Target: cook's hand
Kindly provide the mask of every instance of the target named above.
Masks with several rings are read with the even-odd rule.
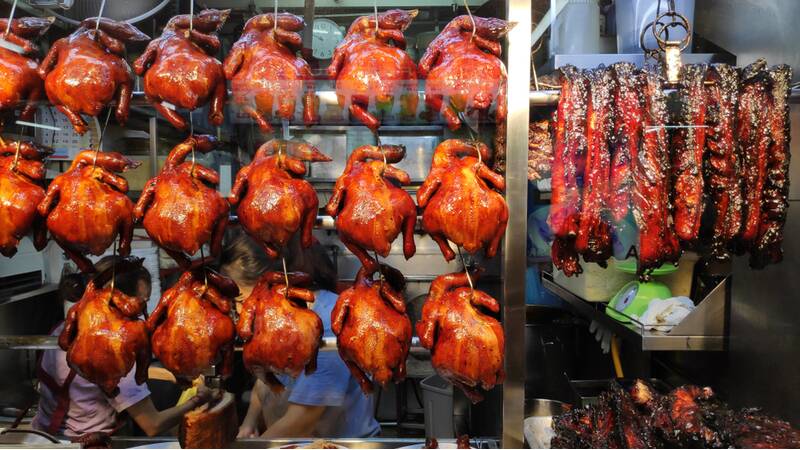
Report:
[[[255,438],[259,437],[259,435],[257,427],[253,427],[247,424],[243,423],[240,427],[237,435],[237,439],[242,438]]]
[[[221,399],[223,393],[221,389],[210,389],[203,384],[201,384],[196,387],[196,393],[193,399],[197,407],[213,401]]]

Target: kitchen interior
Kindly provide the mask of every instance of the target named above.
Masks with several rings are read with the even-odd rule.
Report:
[[[148,50],[148,41],[165,35],[171,18],[193,12],[203,33],[202,9],[230,10],[212,33],[220,44],[212,56],[222,62],[232,53],[250,18],[279,11],[303,18],[302,43],[292,48],[311,70],[313,97],[267,131],[239,102],[229,80],[221,124],[208,104],[177,112],[186,127],[176,127],[165,105],[156,106],[143,75],[134,75],[129,115],[124,126],[109,118],[116,104],[90,118],[82,136],[46,93],[29,121],[12,110],[0,133],[5,142],[31,141],[54,150],[43,162],[43,189],[69,170],[82,151],[100,149],[98,153],[119,152],[132,164],[124,173],[128,197],[135,205],[189,135],[210,135],[219,143],[213,150],[184,153],[185,160],[218,173],[212,190],[227,200],[236,192],[240,170],[256,162],[257,149],[272,139],[312,145],[330,161],[300,161],[319,201],[312,232],[336,267],[338,293],[357,287],[366,256],[396,269],[404,276],[403,302],[414,334],[404,352],[405,379],[374,385],[374,416],[382,429],[377,436],[353,438],[318,437],[344,448],[424,448],[466,445],[476,448],[641,447],[800,446],[800,368],[792,361],[800,342],[797,267],[800,262],[799,182],[800,162],[788,158],[800,144],[800,31],[794,22],[800,15],[800,3],[792,0],[231,0],[140,0],[2,0],[0,17],[54,18],[45,33],[35,36],[38,60],[96,15],[133,25],[149,39],[129,40],[123,56],[130,66]],[[771,104],[786,102],[786,126],[782,192],[772,200],[784,211],[776,221],[778,251],[765,263],[733,236],[721,243],[713,228],[720,192],[713,189],[713,132],[707,131],[705,147],[696,135],[716,125],[691,122],[693,112],[685,68],[702,66],[703,111],[722,82],[720,66],[736,68],[739,111],[744,110],[748,72]],[[39,250],[32,233],[20,240],[14,255],[0,260],[0,446],[81,447],[65,437],[26,434],[36,413],[41,387],[37,372],[41,351],[59,349],[58,337],[50,334],[67,314],[59,284],[65,275],[84,271],[54,238]],[[635,206],[639,188],[627,187],[631,211],[616,223],[606,224],[604,256],[591,262],[587,252],[568,260],[575,233],[559,235],[556,210],[566,210],[558,199],[581,198],[586,212],[593,160],[585,157],[572,171],[563,169],[594,150],[612,154],[628,144],[613,139],[593,145],[590,134],[619,131],[625,100],[617,95],[624,81],[620,64],[629,64],[640,89],[641,106],[663,101],[665,121],[642,113],[639,152],[645,156],[652,135],[666,165],[660,166],[664,231],[678,231],[677,247],[644,267],[643,213],[657,205]],[[491,153],[489,160],[476,159],[504,180],[504,190],[481,180],[482,189],[501,194],[509,216],[497,252],[460,250],[447,260],[418,200],[436,163],[435,153],[449,140],[484,143]],[[433,298],[432,283],[444,274],[465,274],[465,267],[480,268],[483,274],[460,287],[496,299],[500,310],[480,313],[502,326],[506,346],[499,345],[504,376],[477,401],[440,371],[418,332],[427,319],[423,306]],[[401,190],[413,197],[418,218],[413,229],[414,253],[409,257],[405,236],[390,239],[387,256],[355,251],[342,241],[343,221],[325,207],[336,200],[339,182],[351,169],[355,148],[403,146],[404,156],[388,162],[409,175]],[[396,97],[383,107],[374,95],[364,105],[380,122],[374,126],[342,99],[341,85],[330,69],[355,20],[396,9],[418,11],[400,32],[417,78],[394,89],[414,92],[411,115]],[[497,91],[489,107],[431,106],[428,99],[436,68],[428,71],[427,81],[416,68],[455,18],[476,29],[473,18],[502,18],[508,25],[493,42],[500,48],[507,102],[503,115]],[[151,275],[152,287],[144,311],[148,316],[187,268],[153,238],[153,231],[140,220],[133,224],[130,252]],[[703,153],[697,163],[701,199],[694,239],[682,237],[677,212],[685,203],[673,154],[694,145]],[[239,420],[246,415],[254,378],[242,365],[243,338],[235,337],[233,377],[222,376],[223,361],[202,369],[207,383],[229,391]],[[676,432],[674,441],[655,422],[663,406],[689,395],[698,411],[726,419],[701,421],[712,436]],[[162,362],[152,356],[147,384],[158,410],[176,405],[183,389]],[[130,423],[103,442],[114,448],[175,448],[182,443],[175,432],[152,437]],[[749,212],[745,140],[734,100],[731,120],[737,171],[727,179],[746,196],[740,210]],[[228,439],[223,448],[295,448],[319,441],[288,437]],[[583,418],[598,422],[604,410],[644,440],[636,441],[622,431],[569,428]],[[782,92],[773,79],[778,64],[795,69]],[[122,236],[100,252],[88,256],[93,263],[124,248]],[[214,236],[188,257],[200,261],[214,253]],[[596,131],[592,121],[605,100],[608,129]],[[229,228],[248,228],[234,204],[229,212]],[[337,354],[336,337],[321,338],[319,352]],[[302,106],[317,108],[317,121],[305,121]],[[758,209],[756,228],[775,218]],[[653,96],[645,89],[653,79],[664,81]],[[723,115],[718,104],[707,107],[712,120]],[[16,167],[20,146],[4,157]],[[487,39],[468,28],[459,37]],[[606,161],[612,183],[617,160]],[[617,74],[613,87],[597,80]],[[777,174],[758,174],[768,185]],[[377,64],[363,64],[364,70],[381,70]],[[593,92],[607,88],[611,100]]]

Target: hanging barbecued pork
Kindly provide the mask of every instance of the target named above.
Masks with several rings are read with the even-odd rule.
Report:
[[[144,77],[144,92],[153,107],[175,127],[184,130],[188,128],[186,120],[177,112],[175,108],[187,109],[192,111],[209,103],[208,117],[211,124],[217,126],[222,124],[224,117],[224,106],[227,96],[226,81],[221,62],[214,57],[220,51],[221,43],[216,34],[228,18],[230,10],[207,9],[194,16],[180,15],[173,17],[167,24],[160,38],[151,41],[145,51],[134,63],[136,74]]]
[[[77,133],[83,135],[88,129],[88,125],[81,114],[95,117],[114,100],[116,103],[115,116],[119,125],[124,125],[127,121],[134,80],[130,67],[124,58],[127,44],[148,41],[149,37],[131,25],[105,18],[100,19],[99,29],[95,29],[98,19],[90,18],[84,20],[78,29],[69,36],[56,41],[39,67],[39,74],[45,81],[45,90],[51,103],[68,118]]]
[[[313,75],[307,62],[296,54],[302,47],[302,39],[299,33],[306,25],[300,17],[287,13],[280,13],[276,18],[274,14],[264,14],[253,17],[246,23],[240,39],[234,44],[224,62],[223,68],[227,79],[231,81],[231,88],[234,103],[253,119],[265,133],[273,130],[269,120],[273,115],[285,121],[293,119],[298,98],[302,99],[304,124],[309,125],[317,121],[317,110]]]

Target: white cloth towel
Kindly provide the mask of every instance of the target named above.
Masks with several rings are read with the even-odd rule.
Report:
[[[649,304],[647,309],[642,316],[636,319],[648,329],[659,331],[668,331],[683,320],[695,307],[692,301],[687,297],[680,296],[666,299],[653,299]]]

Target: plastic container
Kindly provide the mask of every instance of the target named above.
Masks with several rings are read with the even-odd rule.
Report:
[[[454,438],[453,415],[453,388],[451,384],[438,375],[432,375],[419,382],[423,392],[424,413],[425,421],[425,435],[437,438]]]
[[[640,37],[642,30],[655,20],[658,7],[659,0],[617,0],[615,9],[617,37],[617,52],[621,54],[633,54],[644,53],[640,46]],[[675,0],[675,11],[685,16],[692,27],[693,25],[695,0]],[[657,44],[651,30],[649,28],[645,37],[645,44],[648,49],[657,49]],[[683,28],[677,27],[670,30],[670,40],[681,40],[686,36]],[[668,2],[661,1],[661,13],[666,12]],[[691,44],[682,52],[691,53]]]
[[[596,54],[600,52],[600,12],[597,0],[569,0],[554,22],[550,42],[550,54]]]
[[[608,267],[604,269],[595,263],[587,263],[581,260],[581,265],[584,271],[580,275],[568,277],[558,270],[554,270],[553,275],[554,282],[580,297],[591,302],[608,302],[625,284],[636,279],[635,275],[625,273],[615,268],[615,259],[611,258],[608,261]]]

